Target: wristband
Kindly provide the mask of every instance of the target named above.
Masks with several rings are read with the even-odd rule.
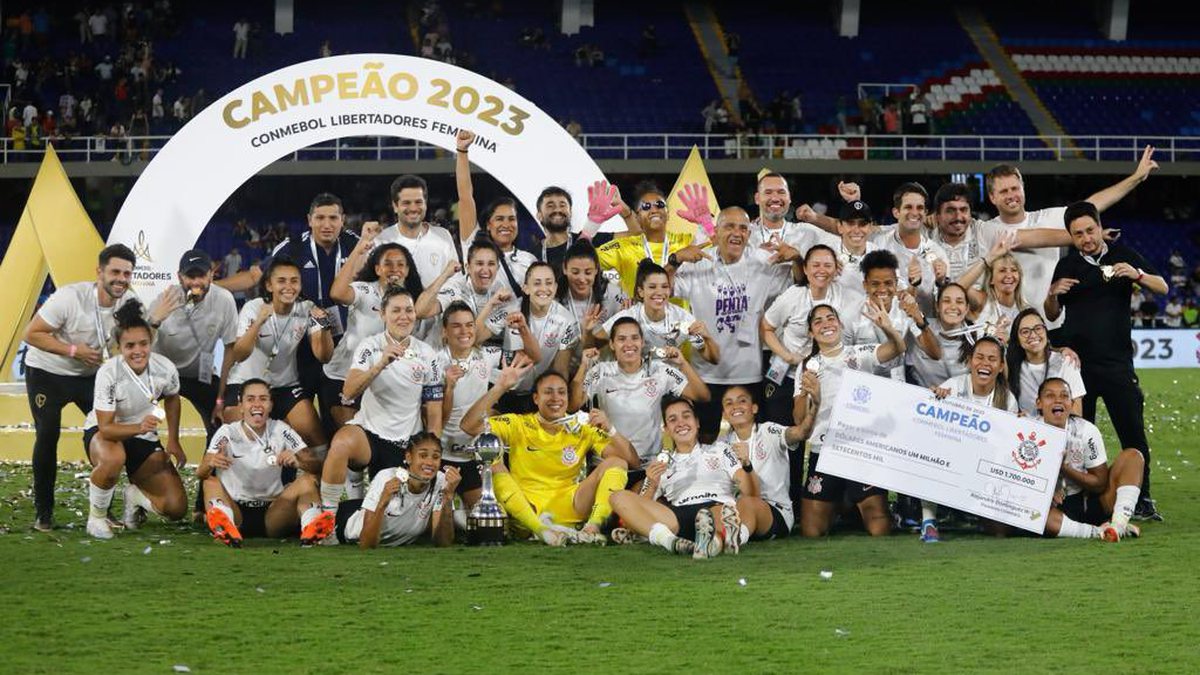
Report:
[[[916,326],[922,331],[926,330],[927,329],[929,325],[928,320],[924,320],[924,323],[916,323]]]
[[[468,150],[457,148],[456,147],[456,152],[464,154],[468,154]]]
[[[744,472],[749,473],[753,473],[753,467],[752,463],[744,463],[741,465]]]
[[[71,358],[75,358],[77,353],[78,347],[76,344],[71,344],[69,350],[68,356]]]
[[[1145,274],[1140,268],[1138,270],[1137,268],[1138,275],[1135,280],[1135,282],[1139,282],[1144,278]]]
[[[223,408],[224,404],[224,399],[220,397],[219,397],[215,399],[215,407],[218,408]]]

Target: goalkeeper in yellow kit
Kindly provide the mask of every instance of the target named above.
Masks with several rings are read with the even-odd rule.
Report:
[[[537,408],[536,413],[487,416],[498,400],[534,365],[523,353],[518,353],[511,362],[501,368],[495,385],[464,414],[460,426],[468,434],[493,433],[503,441],[509,450],[492,466],[496,496],[508,515],[549,545],[560,546],[568,542],[603,543],[600,527],[612,512],[609,497],[626,486],[628,466],[638,466],[637,457],[628,441],[618,434],[609,434],[601,428],[610,426],[602,411],[592,411],[588,423],[580,423],[568,411],[568,384],[564,376],[553,370],[547,370],[535,379],[533,401]],[[589,456],[594,454],[601,459],[599,465],[580,481]]]

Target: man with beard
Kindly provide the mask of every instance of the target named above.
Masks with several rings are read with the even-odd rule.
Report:
[[[1140,497],[1134,514],[1134,518],[1162,520],[1150,495],[1150,452],[1145,432],[1144,399],[1133,364],[1134,349],[1131,338],[1130,298],[1135,284],[1152,293],[1165,295],[1169,286],[1140,253],[1119,243],[1104,241],[1097,207],[1089,201],[1074,203],[1065,209],[1064,217],[1074,248],[1057,263],[1044,308],[1048,319],[1055,320],[1064,309],[1068,309],[1059,337],[1060,343],[1075,350],[1079,355],[1083,380],[1087,390],[1083,402],[1083,415],[1088,421],[1095,422],[1098,399],[1103,398],[1122,448],[1137,448],[1145,459]]]
[[[986,175],[985,181],[989,200],[998,211],[998,215],[987,222],[1001,225],[1009,230],[1044,227],[1064,227],[1063,217],[1065,208],[1061,207],[1048,208],[1030,212],[1025,210],[1026,202],[1022,174],[1016,166],[1001,164],[991,169]],[[1050,287],[1052,274],[1059,259],[1059,251],[1051,250],[1031,252],[1018,252],[1016,257],[1024,273],[1023,285],[1028,298],[1036,303],[1045,298]],[[1147,146],[1136,169],[1130,176],[1090,196],[1085,200],[1096,206],[1098,212],[1102,212],[1118,202],[1144,181],[1158,165],[1152,158],[1154,147]]]
[[[820,229],[806,222],[794,222],[787,219],[792,204],[787,179],[777,172],[767,172],[760,175],[753,201],[758,208],[758,218],[752,222],[746,248],[756,257],[765,262],[780,250],[780,244],[785,244],[796,250],[799,257],[803,257],[811,246],[820,240]],[[780,275],[783,286],[770,291],[767,300],[768,305],[790,282],[791,257],[785,260],[777,260],[774,264],[788,271],[788,275]]]
[[[390,200],[397,220],[395,224],[382,230],[375,240],[376,246],[391,243],[397,243],[407,248],[416,264],[418,274],[424,287],[431,286],[449,262],[457,259],[453,239],[448,230],[425,223],[428,204],[428,189],[426,181],[418,176],[407,174],[394,179],[390,188]]]
[[[182,256],[177,275],[180,285],[167,287],[149,307],[149,324],[157,330],[152,350],[167,357],[177,368],[180,378],[180,395],[192,403],[203,419],[208,441],[223,422],[221,416],[224,406],[224,388],[232,362],[232,347],[236,340],[238,311],[232,293],[213,284],[212,260],[206,252],[194,248]],[[214,370],[214,348],[218,339],[224,346],[224,354],[219,373]]]
[[[537,200],[537,218],[545,233],[541,248],[541,260],[548,263],[558,274],[561,270],[567,250],[574,239],[570,232],[573,202],[569,193],[561,187],[549,186],[542,191]]]
[[[54,488],[57,474],[57,445],[60,434],[62,408],[72,402],[85,414],[92,410],[95,374],[100,366],[113,352],[110,347],[115,326],[114,311],[135,294],[128,291],[137,259],[133,251],[121,243],[105,247],[99,254],[96,280],[70,284],[57,289],[36,313],[26,328],[24,339],[29,346],[26,356],[26,387],[36,434],[32,457],[34,480],[33,489],[36,514],[33,528],[44,533],[53,529]]]

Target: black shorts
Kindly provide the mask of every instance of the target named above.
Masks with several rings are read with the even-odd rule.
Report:
[[[1099,495],[1082,491],[1065,498],[1059,509],[1069,518],[1077,522],[1098,526],[1108,522],[1111,517],[1111,512],[1106,511],[1101,503]]]
[[[759,535],[752,532],[750,538],[755,541],[768,540],[787,537],[790,533],[790,529],[781,511],[775,506],[768,503],[768,506],[772,515],[772,521],[769,530],[764,534]]]
[[[270,417],[274,419],[284,421],[293,408],[303,399],[311,399],[311,395],[306,394],[304,389],[298,385],[291,387],[274,387],[270,389],[272,400],[272,411]],[[229,406],[240,406],[241,383],[231,384],[226,385],[225,396]]]
[[[644,480],[646,476],[645,468],[640,468],[638,469],[631,469],[627,470],[627,480],[625,489],[630,490],[634,490],[638,483]],[[643,466],[648,465],[650,462],[646,462]]]
[[[442,462],[443,467],[450,466],[456,467],[460,473],[461,479],[456,489],[456,494],[461,495],[468,491],[478,489],[482,487],[481,467],[481,462],[474,460],[459,461],[453,460],[443,459]]]
[[[383,469],[399,467],[405,465],[405,456],[409,445],[407,441],[394,441],[382,438],[363,427],[359,426],[367,438],[371,454],[370,462],[367,466],[369,477],[373,479],[376,474]],[[358,467],[359,471],[364,467]]]
[[[121,441],[125,454],[125,469],[128,477],[134,476],[140,466],[156,452],[163,451],[162,443],[149,441],[135,437]],[[84,431],[83,440],[85,455],[90,458],[90,442],[98,432],[98,427],[92,427]]]
[[[826,502],[843,502],[857,504],[872,496],[879,495],[886,499],[887,492],[880,488],[819,472],[816,467],[818,463],[818,453],[811,453],[802,498]]]
[[[356,512],[362,508],[363,499],[356,499],[352,500],[346,500],[339,503],[335,516],[335,535],[339,543],[344,544],[354,543],[356,540],[347,539],[345,535],[345,529],[349,520]]]
[[[361,395],[357,398],[347,401],[342,396],[345,381],[341,379],[323,378],[321,382],[319,395],[325,405],[330,407],[337,406],[359,410],[361,403]]]
[[[241,523],[237,526],[244,538],[262,538],[267,536],[265,524],[265,516],[270,504],[266,502],[259,502],[236,502],[241,515]]]
[[[677,536],[681,538],[694,541],[696,535],[695,524],[696,516],[701,510],[715,506],[720,505],[720,502],[711,501],[683,506],[668,505],[674,514],[678,522],[678,527]]]

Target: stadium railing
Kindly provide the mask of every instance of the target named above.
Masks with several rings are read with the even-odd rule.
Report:
[[[1163,162],[1200,161],[1200,136],[1041,136],[1019,135],[919,135],[649,134],[595,134],[581,134],[579,141],[594,159],[684,159],[695,146],[705,160],[766,158],[808,160],[866,160],[1049,161],[1072,160],[1103,161],[1138,161],[1146,144],[1157,147],[1156,159]],[[441,148],[413,140],[393,137],[350,137],[313,145],[285,156],[282,161],[341,160],[402,160],[431,159],[447,154]],[[113,137],[97,136],[50,140],[64,162],[83,162],[148,160],[170,140],[171,136]],[[0,139],[0,165],[40,161],[44,148],[15,149],[12,139]]]

